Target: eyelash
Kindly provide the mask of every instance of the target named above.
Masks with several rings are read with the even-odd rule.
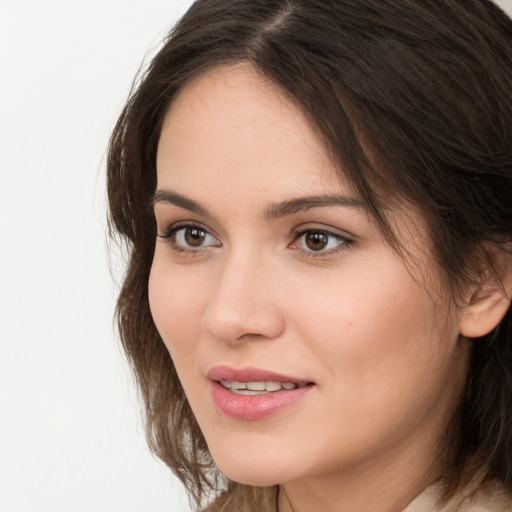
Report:
[[[328,257],[339,253],[348,249],[354,240],[346,236],[325,229],[317,228],[304,228],[295,230],[293,234],[293,240],[289,246],[298,251],[303,257],[310,258]],[[338,241],[335,247],[328,250],[321,250],[317,251],[304,249],[296,247],[297,241],[309,234],[319,234]]]
[[[297,229],[293,232],[292,241],[288,246],[298,252],[302,257],[311,258],[327,257],[341,252],[348,249],[354,240],[346,236],[325,229],[315,228],[304,228],[302,229]],[[183,223],[177,223],[172,225],[163,233],[156,236],[167,241],[170,245],[172,250],[178,253],[191,256],[197,255],[211,247],[221,247],[220,241],[216,244],[210,244],[204,247],[188,248],[178,244],[175,239],[175,235],[180,232],[191,228],[196,229],[202,232],[218,241],[218,238],[202,225],[197,223]],[[335,239],[337,243],[335,247],[328,250],[319,250],[317,251],[304,249],[296,246],[300,239],[309,234],[321,235],[331,239]]]
[[[196,223],[188,223],[177,223],[172,225],[162,234],[156,235],[160,238],[168,242],[173,251],[187,255],[193,256],[205,250],[210,247],[216,247],[220,246],[220,241],[218,245],[209,245],[204,247],[190,248],[186,248],[177,244],[174,236],[180,231],[184,231],[190,228],[196,229],[217,240],[217,237],[211,234],[210,231],[200,224]]]

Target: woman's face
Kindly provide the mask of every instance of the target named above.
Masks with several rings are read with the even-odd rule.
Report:
[[[217,68],[196,78],[179,93],[166,116],[158,148],[155,211],[159,232],[149,284],[149,298],[154,321],[173,360],[189,402],[219,468],[232,480],[259,485],[299,481],[397,466],[410,473],[434,459],[436,446],[457,404],[465,376],[467,353],[459,342],[458,310],[447,300],[432,265],[421,221],[413,210],[389,211],[390,219],[408,254],[407,262],[390,248],[352,190],[341,182],[328,155],[313,129],[286,94],[247,65]]]

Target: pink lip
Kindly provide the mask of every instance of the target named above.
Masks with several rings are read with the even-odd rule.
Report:
[[[298,378],[252,367],[236,368],[225,366],[217,366],[210,369],[207,374],[208,378],[215,381],[223,380],[241,382],[273,381],[276,382],[289,382],[299,384],[306,384],[312,381]]]
[[[245,420],[257,420],[273,415],[299,401],[307,395],[315,386],[309,380],[301,379],[251,367],[239,368],[234,368],[226,366],[218,366],[211,369],[207,374],[208,378],[212,381],[210,387],[213,400],[219,410],[228,417]],[[280,382],[291,382],[302,386],[292,390],[281,390],[258,395],[243,395],[233,393],[220,384],[219,380],[242,382],[269,381]]]

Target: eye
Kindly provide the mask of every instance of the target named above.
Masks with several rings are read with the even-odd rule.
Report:
[[[190,224],[185,225],[181,224],[171,226],[164,234],[157,235],[161,238],[169,240],[172,248],[178,251],[192,251],[201,249],[212,246],[217,247],[221,245],[220,241],[206,229],[200,225]]]
[[[177,245],[185,247],[196,248],[211,245],[218,245],[215,238],[203,228],[195,226],[189,226],[176,230],[174,233],[174,241]]]
[[[311,255],[318,254],[330,254],[342,249],[349,245],[353,241],[346,237],[330,231],[319,229],[305,229],[307,230],[298,231],[295,235],[294,241],[292,242],[291,247],[311,254]]]

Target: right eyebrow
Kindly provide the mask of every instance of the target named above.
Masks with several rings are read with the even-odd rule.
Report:
[[[153,196],[151,203],[154,206],[159,203],[168,203],[201,215],[207,217],[211,218],[213,217],[207,209],[195,201],[170,190],[157,190]]]
[[[279,203],[271,204],[267,210],[266,217],[271,218],[277,218],[295,214],[302,211],[306,211],[311,209],[325,207],[338,206],[350,208],[364,209],[365,207],[362,201],[353,197],[341,195],[320,195],[318,196],[308,196],[296,198]]]

